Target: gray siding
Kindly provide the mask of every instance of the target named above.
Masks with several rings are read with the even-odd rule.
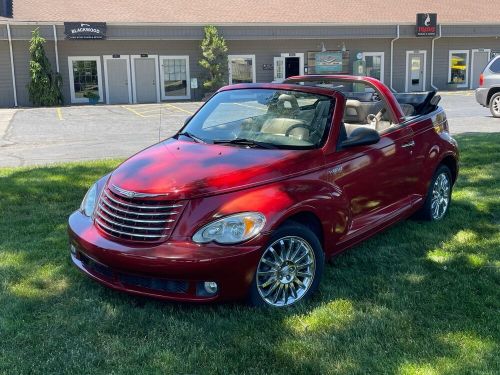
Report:
[[[14,106],[14,102],[12,81],[11,68],[9,46],[7,41],[0,40],[0,107],[10,107]]]

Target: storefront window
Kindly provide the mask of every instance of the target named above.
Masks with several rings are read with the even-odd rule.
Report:
[[[162,74],[163,90],[162,95],[163,99],[176,98],[190,98],[189,85],[189,60],[188,56],[162,56],[160,59],[162,67]]]
[[[449,56],[449,74],[448,76],[450,84],[456,84],[459,86],[467,86],[468,80],[468,71],[469,51],[465,50],[461,50],[459,51],[450,51]]]
[[[99,57],[69,57],[70,82],[72,90],[71,95],[72,102],[84,102],[89,101],[87,97],[97,95],[101,102],[103,98],[101,84],[101,66]]]
[[[251,83],[255,82],[255,55],[229,55],[229,78],[230,84],[246,83]]]

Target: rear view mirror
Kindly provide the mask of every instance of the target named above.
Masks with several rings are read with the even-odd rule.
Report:
[[[380,139],[379,133],[375,130],[371,128],[361,126],[353,131],[348,138],[341,143],[342,147],[345,148],[364,145],[368,145],[377,143]]]

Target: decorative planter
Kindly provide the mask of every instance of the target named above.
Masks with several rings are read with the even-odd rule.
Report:
[[[100,98],[88,98],[89,104],[94,105],[98,103],[99,99]]]

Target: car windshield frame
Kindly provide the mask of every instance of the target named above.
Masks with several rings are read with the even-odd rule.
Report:
[[[258,85],[235,85],[221,89],[195,113],[177,134],[177,139],[188,139],[193,142],[213,144],[220,144],[235,147],[270,149],[315,149],[323,147],[327,140],[330,133],[338,95],[334,90],[311,88],[305,88],[293,85],[256,84]]]

